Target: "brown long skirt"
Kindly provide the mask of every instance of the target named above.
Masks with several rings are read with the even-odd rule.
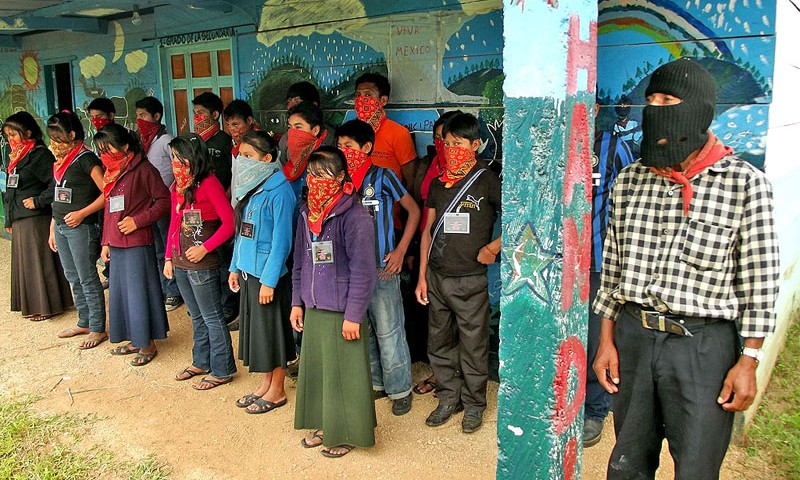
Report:
[[[64,275],[58,254],[51,251],[48,245],[49,229],[51,217],[43,215],[14,220],[12,226],[11,285],[11,311],[21,311],[24,316],[37,315],[53,315],[58,314],[73,306],[73,300],[69,284]]]

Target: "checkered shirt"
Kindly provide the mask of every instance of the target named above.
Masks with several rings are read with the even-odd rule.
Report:
[[[751,165],[733,156],[727,156],[691,179],[694,195],[688,215],[684,216],[680,185],[655,174],[640,162],[633,163],[618,175],[610,200],[611,218],[604,246],[601,286],[592,307],[602,317],[614,320],[625,302],[632,302],[661,311],[678,315],[737,321],[742,337],[766,337],[776,328],[774,307],[778,289],[779,267],[778,244],[774,228],[771,185],[763,174]]]

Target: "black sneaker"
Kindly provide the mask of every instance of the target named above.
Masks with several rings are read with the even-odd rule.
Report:
[[[402,398],[393,400],[392,413],[396,416],[400,416],[404,415],[410,411],[412,406],[412,393],[409,393],[407,396]]]
[[[240,327],[240,323],[238,318],[237,318],[232,321],[226,324],[229,331],[238,331]]]
[[[177,296],[171,296],[166,298],[165,303],[165,308],[167,312],[172,311],[181,306],[184,302],[181,297]]]
[[[388,395],[385,390],[373,390],[373,399],[376,400],[388,397]]]
[[[462,421],[462,433],[473,433],[479,429],[482,425],[483,415],[483,411],[470,410],[465,412]]]
[[[447,405],[440,403],[438,407],[426,418],[426,425],[433,427],[443,425],[449,420],[451,416],[459,412],[463,411],[463,405],[459,404],[455,405]]]
[[[604,422],[600,420],[585,419],[583,433],[583,446],[586,448],[596,445],[601,440]]]

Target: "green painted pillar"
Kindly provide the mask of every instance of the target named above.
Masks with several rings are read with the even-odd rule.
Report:
[[[586,370],[585,345],[589,289],[591,164],[593,136],[593,115],[596,83],[597,1],[571,0],[512,0],[504,3],[504,47],[505,96],[503,206],[503,243],[499,406],[498,421],[499,452],[497,477],[505,479],[571,479],[580,477]]]

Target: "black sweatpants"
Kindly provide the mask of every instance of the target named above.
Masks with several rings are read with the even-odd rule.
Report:
[[[619,354],[620,368],[619,392],[613,395],[614,424],[617,440],[609,461],[607,479],[653,479],[658,466],[663,439],[667,438],[671,455],[675,463],[676,480],[716,480],[730,440],[734,414],[723,410],[717,401],[725,377],[738,359],[739,339],[734,322],[723,321],[689,328],[694,337],[689,337],[646,329],[642,326],[639,309],[628,304],[619,314],[614,330],[614,340]]]
[[[428,268],[427,275],[429,310],[428,348],[430,361],[437,383],[437,394],[442,404],[451,405],[462,403],[467,411],[482,411],[486,409],[486,391],[488,372],[489,310],[488,280],[486,274],[463,276],[444,276]]]

